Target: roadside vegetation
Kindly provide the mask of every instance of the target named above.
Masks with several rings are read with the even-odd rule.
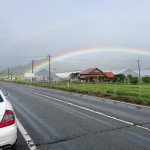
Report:
[[[27,85],[36,86],[47,88],[57,89],[65,91],[73,92],[78,93],[95,96],[106,98],[113,99],[120,101],[124,101],[126,102],[139,104],[144,105],[149,105],[150,107],[150,77],[147,76],[140,79],[140,81],[138,77],[134,77],[130,75],[126,76],[122,75],[124,74],[119,74],[115,75],[114,79],[110,82],[103,82],[101,77],[100,79],[100,82],[93,82],[77,81],[73,81],[76,77],[77,79],[78,74],[71,74],[70,76],[70,80],[68,81],[52,83],[44,82],[26,82],[21,80],[21,78],[17,78],[17,80],[15,81],[11,81],[19,84],[23,84]],[[1,80],[3,80],[2,77]]]
[[[73,92],[78,93],[95,96],[106,98],[113,99],[120,101],[124,101],[126,102],[140,104],[145,105],[149,105],[150,107],[150,84],[141,84],[140,86],[137,84],[116,83],[86,83],[76,82],[70,83],[66,82],[54,83],[44,83],[30,82],[32,83],[20,81],[16,81],[15,83],[23,84],[27,85],[36,86],[47,88],[57,89],[65,91]]]

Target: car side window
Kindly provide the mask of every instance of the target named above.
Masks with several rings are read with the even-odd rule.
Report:
[[[1,95],[0,96],[0,102],[3,102],[3,99]]]

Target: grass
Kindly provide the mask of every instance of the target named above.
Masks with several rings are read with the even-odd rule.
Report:
[[[146,85],[142,84],[141,86],[140,84],[140,94],[139,91],[139,87],[138,85],[124,84],[118,84],[100,83],[70,83],[72,84],[66,83],[33,83],[17,82],[17,83],[30,85],[43,87],[46,88],[50,88],[62,90],[66,91],[79,93],[103,97],[114,99],[121,101],[124,101],[132,103],[147,105],[150,105],[150,84]]]

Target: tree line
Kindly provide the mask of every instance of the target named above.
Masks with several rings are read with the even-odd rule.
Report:
[[[139,78],[134,76],[130,75],[125,76],[124,74],[118,74],[114,76],[113,82],[116,83],[120,83],[118,82],[122,83],[120,82],[126,82],[132,84],[137,84],[139,82]],[[140,80],[140,82],[144,83],[145,84],[149,84],[150,82],[150,76],[144,76],[146,77],[142,77]]]
[[[130,75],[125,76],[124,74],[118,74],[114,75],[114,77],[112,81],[114,83],[122,83],[135,84],[139,83],[139,80],[140,82],[140,83],[149,84],[150,82],[150,76],[147,76],[140,78],[140,80],[139,79],[138,77]],[[70,79],[80,78],[79,77],[79,73],[71,73],[70,75]],[[103,75],[101,76],[99,75],[95,78],[99,79],[100,82],[102,82],[104,77]]]

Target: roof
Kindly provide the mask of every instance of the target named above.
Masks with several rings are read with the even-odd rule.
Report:
[[[104,73],[102,71],[97,68],[88,68],[88,69],[81,72],[79,73],[82,74],[97,74]]]
[[[111,72],[105,72],[103,73],[107,76],[106,77],[110,78],[114,78],[114,74]]]

